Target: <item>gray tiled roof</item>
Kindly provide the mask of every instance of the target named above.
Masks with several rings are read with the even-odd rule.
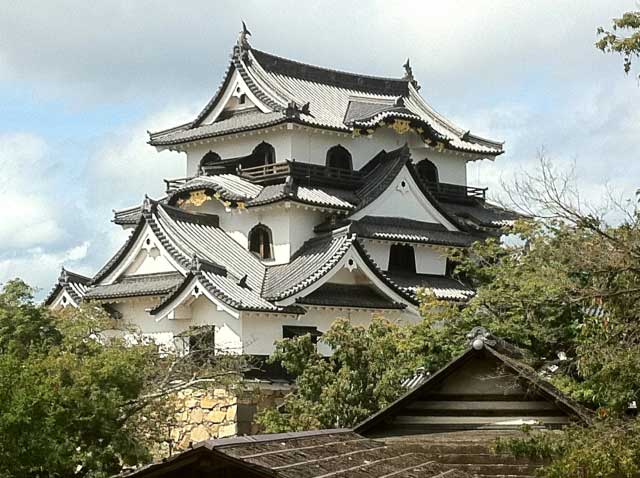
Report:
[[[270,267],[267,272],[263,289],[263,296],[267,298],[277,300],[286,298],[302,290],[322,277],[334,267],[351,246],[355,238],[347,229],[334,234],[330,234],[307,241],[292,257],[289,263]]]
[[[404,146],[388,153],[383,150],[360,170],[364,173],[363,186],[356,190],[355,193],[360,200],[357,206],[357,210],[362,209],[376,199],[380,194],[386,190],[405,165],[409,163],[410,159],[409,147]]]
[[[471,204],[463,204],[448,202],[440,202],[442,208],[458,218],[460,221],[469,222],[476,226],[491,228],[497,228],[512,225],[515,221],[524,217],[523,215],[517,213],[486,202],[477,201]]]
[[[172,207],[157,205],[157,223],[168,240],[177,250],[184,260],[189,262],[195,256],[208,262],[223,267],[234,279],[239,280],[247,274],[247,283],[254,290],[260,290],[265,272],[265,267],[258,258],[249,252],[219,227],[198,220],[197,215],[185,213]]]
[[[339,284],[335,283],[325,283],[313,292],[297,301],[299,304],[311,305],[359,308],[382,309],[403,309],[404,305],[390,300],[372,287],[368,285]]]
[[[328,69],[292,61],[245,46],[236,46],[222,86],[194,121],[186,125],[151,134],[150,143],[157,146],[172,145],[220,135],[266,127],[286,122],[294,122],[317,127],[350,132],[357,121],[365,121],[368,128],[375,128],[383,117],[409,118],[421,124],[430,137],[458,150],[472,152],[494,156],[502,152],[502,144],[475,136],[455,125],[431,108],[419,95],[411,79],[373,77]],[[229,79],[234,71],[238,72],[255,96],[272,110],[266,113],[254,109],[217,120],[211,124],[202,123],[220,101],[225,87],[229,85]],[[309,111],[304,111],[301,106],[309,103]],[[290,111],[291,104],[296,105],[295,111]]]
[[[62,267],[61,273],[56,284],[44,300],[44,305],[50,305],[61,292],[67,292],[72,299],[78,304],[82,301],[87,291],[91,279],[82,275],[69,271]]]
[[[133,225],[137,224],[140,218],[142,213],[140,205],[113,211],[114,215],[112,222],[121,226],[128,225]]]
[[[212,124],[189,128],[185,127],[179,130],[171,132],[157,139],[153,139],[151,143],[156,146],[175,144],[239,132],[270,126],[285,122],[288,118],[281,112],[264,113],[258,110],[251,110],[251,111],[218,121]]]
[[[429,289],[438,299],[447,300],[455,300],[464,301],[470,299],[474,294],[473,289],[450,277],[427,274],[419,274],[395,273],[390,271],[386,273],[397,285],[409,292],[415,294],[419,288]]]
[[[478,237],[465,232],[449,231],[441,224],[411,220],[399,217],[388,217],[366,216],[361,219],[353,222],[354,226],[353,230],[361,237],[365,238],[403,242],[419,243],[466,247],[477,241]]]
[[[111,284],[103,284],[91,287],[89,291],[85,294],[85,299],[94,300],[100,300],[129,297],[148,296],[163,295],[171,292],[183,281],[183,277],[179,272],[171,273],[148,274],[127,276]]]

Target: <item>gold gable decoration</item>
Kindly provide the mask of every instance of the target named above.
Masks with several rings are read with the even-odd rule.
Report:
[[[411,125],[409,120],[406,120],[396,119],[391,123],[389,124],[389,128],[390,127],[399,134],[405,134],[411,130]]]
[[[212,197],[206,194],[205,190],[197,190],[191,192],[188,199],[184,200],[182,204],[187,205],[192,205],[196,207],[202,206],[206,202],[212,199]]]

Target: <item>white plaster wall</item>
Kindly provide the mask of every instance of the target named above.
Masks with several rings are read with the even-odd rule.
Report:
[[[354,219],[360,219],[365,216],[369,215],[383,217],[401,217],[419,221],[443,224],[450,230],[456,230],[455,226],[448,222],[424,197],[407,169],[402,170],[387,189],[377,198],[371,203],[361,210],[350,216]]]
[[[377,265],[383,270],[387,270],[388,268],[390,247],[391,243],[384,242],[386,243],[371,241],[364,241],[363,244],[368,253]]]
[[[123,274],[127,276],[132,275],[149,274],[169,272],[177,271],[169,262],[166,258],[161,255],[159,249],[154,247],[149,250],[142,249],[136,258]]]
[[[204,155],[211,150],[219,154],[222,159],[232,158],[249,155],[257,145],[264,141],[272,145],[276,152],[276,161],[279,162],[292,158],[292,141],[290,131],[286,130],[286,126],[282,126],[281,129],[266,132],[262,131],[249,132],[227,137],[214,138],[209,141],[202,144],[195,143],[188,146],[187,155],[187,167],[186,176],[192,176],[196,174],[199,166],[200,161]]]
[[[446,273],[446,254],[430,246],[414,246],[416,262],[416,273],[426,274],[443,275]]]
[[[437,168],[440,182],[461,185],[467,185],[467,175],[466,164],[469,158],[452,152],[446,151],[440,152],[432,148],[422,145],[419,147],[411,148],[411,156],[415,164],[426,158],[435,164]]]
[[[446,270],[446,254],[442,252],[438,249],[428,245],[413,245],[416,262],[416,272],[423,274],[445,275]],[[392,242],[365,241],[363,244],[369,254],[379,266],[383,270],[388,271],[388,266],[390,249]]]
[[[121,313],[126,324],[135,327],[143,334],[153,338],[158,344],[171,346],[174,336],[185,331],[191,326],[204,325],[215,325],[215,339],[216,347],[234,352],[240,352],[242,348],[242,325],[240,320],[233,317],[223,310],[220,310],[204,296],[201,296],[191,304],[192,319],[173,320],[166,318],[158,322],[146,311],[158,304],[158,299],[139,299],[113,304],[113,307]]]
[[[351,152],[354,169],[360,169],[383,149],[389,151],[397,149],[407,143],[410,148],[411,155],[415,163],[427,157],[438,167],[440,181],[454,184],[466,185],[466,162],[470,158],[446,151],[440,153],[435,149],[427,146],[412,132],[401,135],[389,128],[378,129],[372,136],[353,137],[349,134],[330,132],[318,129],[312,129],[293,126],[289,129],[283,125],[278,129],[265,132],[250,132],[209,140],[203,144],[197,143],[188,146],[186,175],[190,176],[196,173],[202,156],[211,150],[218,153],[223,159],[249,155],[257,145],[264,141],[269,143],[276,149],[276,161],[280,162],[289,159],[321,165],[326,164],[326,153],[331,147],[340,144]]]
[[[320,211],[306,209],[295,205],[288,209],[289,215],[289,238],[291,254],[294,254],[306,241],[315,236],[314,227],[323,222],[326,218],[327,214]]]
[[[245,341],[245,353],[260,355],[270,354],[273,350],[275,342],[282,339],[282,325],[309,326],[316,326],[320,332],[326,332],[337,318],[346,318],[356,325],[367,326],[375,315],[381,315],[390,320],[397,320],[404,323],[415,323],[420,320],[418,316],[402,311],[387,311],[383,313],[364,310],[333,310],[317,308],[309,308],[308,312],[299,318],[282,318],[263,315],[248,314],[241,317]],[[320,344],[318,350],[324,355],[328,355],[332,352],[326,345]]]
[[[243,247],[248,249],[248,234],[255,225],[261,223],[269,227],[272,232],[274,255],[275,259],[264,263],[273,264],[279,264],[288,262],[291,256],[307,240],[315,236],[313,228],[324,221],[327,213],[306,208],[292,203],[288,208],[284,204],[239,210],[226,211],[218,200],[211,200],[198,207],[189,205],[184,208],[190,211],[219,215],[220,227]]]

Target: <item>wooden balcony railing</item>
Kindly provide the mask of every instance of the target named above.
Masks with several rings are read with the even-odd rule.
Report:
[[[267,183],[272,180],[290,176],[310,184],[320,184],[347,187],[356,187],[362,183],[362,175],[357,171],[355,171],[307,163],[290,161],[271,164],[249,168],[239,169],[239,174],[244,177],[258,183]]]
[[[486,194],[487,188],[482,188],[460,185],[438,182],[424,181],[426,188],[439,199],[453,201],[453,202],[463,200],[467,201],[476,199],[484,201],[486,198]]]
[[[279,182],[288,176],[293,176],[300,185],[322,185],[354,189],[364,184],[365,176],[361,172],[295,161],[287,161],[246,168],[241,168],[238,160],[226,160],[202,172],[206,174],[236,174],[256,184],[271,184]],[[483,188],[423,180],[423,185],[438,199],[455,202],[468,202],[478,200],[485,201],[487,188]],[[169,180],[165,180],[167,193],[172,193],[194,177],[187,177]]]

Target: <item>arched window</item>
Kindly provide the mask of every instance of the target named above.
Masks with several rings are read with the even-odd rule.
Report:
[[[414,248],[412,246],[399,244],[393,244],[390,248],[388,272],[400,272],[415,273],[416,271]]]
[[[418,173],[423,180],[436,183],[438,182],[438,170],[435,164],[428,159],[424,159],[417,164]]]
[[[272,242],[272,237],[271,230],[266,226],[262,224],[257,224],[249,233],[249,250],[260,257],[262,259],[273,259]]]
[[[215,163],[221,160],[221,157],[216,153],[212,151],[210,151],[204,155],[201,160],[199,166],[201,171],[204,171],[207,167],[215,165]]]
[[[251,155],[246,157],[241,160],[241,168],[247,168],[256,167],[275,163],[276,159],[276,155],[274,147],[268,143],[262,142],[254,149]]]
[[[351,155],[347,149],[340,145],[338,145],[329,149],[326,156],[326,166],[331,167],[348,170],[352,170],[352,159]]]

